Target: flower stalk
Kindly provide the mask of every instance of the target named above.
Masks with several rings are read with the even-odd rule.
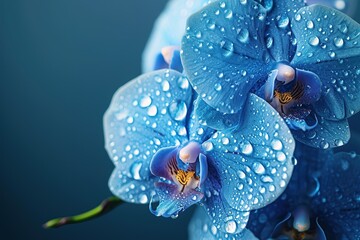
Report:
[[[56,228],[70,224],[79,223],[86,221],[88,221],[101,216],[109,212],[118,206],[124,203],[124,201],[115,196],[112,196],[104,200],[96,207],[90,210],[80,214],[72,216],[56,218],[48,221],[42,226],[46,229],[52,228]]]

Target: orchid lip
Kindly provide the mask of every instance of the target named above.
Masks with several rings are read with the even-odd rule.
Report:
[[[207,177],[208,171],[207,159],[205,155],[201,153],[201,146],[198,142],[190,141],[182,147],[177,147],[177,146],[162,148],[156,152],[151,161],[150,165],[150,169],[153,175],[160,177],[160,181],[155,184],[156,192],[160,201],[158,205],[154,210],[152,206],[153,201],[150,202],[150,210],[154,215],[167,217],[172,216],[176,216],[180,211],[184,210],[191,205],[201,200],[204,195],[201,190],[204,182]]]

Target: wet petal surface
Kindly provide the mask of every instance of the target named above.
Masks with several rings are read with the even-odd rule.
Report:
[[[293,25],[293,31],[296,37],[298,43],[297,52],[292,62],[295,67],[311,71],[318,75],[323,84],[322,89],[322,97],[314,106],[317,113],[329,119],[342,119],[347,118],[360,110],[359,82],[360,68],[360,49],[358,45],[360,38],[360,25],[344,14],[333,9],[318,5],[314,5],[300,9],[294,18]]]
[[[242,239],[247,240],[258,240],[248,229],[244,229],[241,233],[235,234],[224,233],[224,232],[218,230],[216,226],[212,222],[206,212],[200,207],[198,207],[195,212],[193,217],[189,225],[189,240],[215,240],[219,239],[240,240]]]
[[[212,0],[170,0],[166,6],[164,10],[155,22],[154,27],[143,53],[142,60],[142,68],[144,73],[154,70],[154,65],[158,55],[161,53],[161,49],[166,46],[180,46],[182,37],[185,31],[185,27],[187,18],[192,14],[199,10],[205,5],[209,2],[212,2]]]
[[[327,120],[321,117],[320,118],[316,127],[310,130],[304,131],[300,130],[296,130],[292,131],[294,138],[299,141],[310,146],[317,148],[326,149],[335,147],[339,147],[345,145],[349,141],[350,137],[350,129],[347,120],[335,121]]]
[[[292,157],[294,149],[294,141],[286,124],[276,111],[263,100],[252,94],[247,102],[245,112],[240,127],[234,130],[230,133],[222,132],[215,133],[208,143],[213,146],[211,150],[206,153],[211,159],[214,159],[213,163],[219,174],[221,180],[222,194],[232,208],[242,211],[246,211],[256,209],[264,206],[275,200],[284,190],[291,176],[293,168]]]
[[[159,148],[179,145],[183,142],[188,140],[188,135],[186,127],[186,120],[189,114],[187,110],[189,108],[192,97],[192,90],[189,84],[183,84],[188,81],[184,76],[175,71],[169,70],[162,70],[143,75],[133,80],[118,90],[113,97],[111,104],[104,117],[105,141],[106,150],[116,166],[118,174],[128,177],[119,179],[124,184],[123,180],[138,182],[144,180],[148,180],[153,178],[149,170],[149,164],[151,159]],[[117,196],[121,196],[120,188],[122,184],[117,184],[114,176],[109,184],[111,189]]]
[[[237,112],[242,108],[248,92],[256,82],[267,73],[270,68],[265,63],[268,59],[268,54],[264,40],[264,34],[266,11],[262,6],[252,0],[243,1],[229,0],[228,1],[214,2],[190,17],[187,24],[187,30],[182,42],[182,48],[183,52],[182,57],[184,68],[195,90],[204,101],[215,109],[225,113],[233,113]]]

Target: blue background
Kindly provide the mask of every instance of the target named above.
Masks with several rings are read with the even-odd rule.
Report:
[[[155,19],[164,7],[166,0],[147,1],[143,0],[124,1],[120,0],[63,0],[59,1],[39,0],[0,0],[0,191],[0,239],[124,239],[187,239],[187,225],[192,211],[187,211],[175,220],[152,217],[147,205],[124,205],[107,215],[93,221],[57,229],[45,230],[41,228],[42,223],[53,217],[75,214],[90,209],[110,194],[107,184],[113,166],[104,149],[102,117],[115,90],[126,82],[140,74],[141,55]],[[353,128],[360,128],[355,117],[352,121]]]

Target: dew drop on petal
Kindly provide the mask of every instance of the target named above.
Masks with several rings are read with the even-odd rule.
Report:
[[[282,142],[280,140],[276,139],[271,142],[271,147],[272,145],[273,150],[282,150],[283,146]]]
[[[213,147],[213,143],[209,142],[204,142],[202,145],[206,151],[212,151],[214,146]]]
[[[148,115],[152,117],[156,116],[157,114],[158,109],[157,108],[155,105],[152,105],[148,108],[147,113]]]
[[[240,29],[239,33],[238,34],[237,39],[242,43],[247,43],[249,40],[249,31],[246,29]]]
[[[215,90],[217,91],[221,91],[222,89],[222,88],[221,84],[217,83],[216,83],[214,87]]]
[[[290,22],[289,18],[285,15],[286,16],[281,17],[278,22],[278,27],[281,28],[286,28],[288,26]]]
[[[185,119],[187,115],[187,107],[185,102],[183,101],[173,101],[169,106],[169,112],[171,117],[176,121],[181,121]]]
[[[229,138],[224,137],[223,139],[222,137],[222,144],[227,145],[229,144]]]
[[[316,36],[312,37],[309,39],[309,44],[312,46],[318,46],[320,42],[319,38]]]
[[[144,108],[150,106],[152,102],[152,100],[150,96],[144,95],[146,96],[143,96],[140,100],[140,107]]]
[[[344,43],[344,40],[341,38],[334,38],[334,45],[339,48],[343,47]]]
[[[224,57],[229,57],[233,54],[234,50],[234,44],[231,42],[227,40],[223,40],[225,41],[221,41],[220,46],[221,44],[222,53]]]
[[[282,152],[277,152],[276,155],[276,159],[281,162],[285,161],[286,159],[286,155]]]
[[[307,28],[312,29],[314,28],[314,25],[313,21],[309,20],[307,23]]]
[[[235,233],[237,228],[237,223],[233,220],[229,220],[231,221],[226,222],[225,227],[226,232],[231,234]]]
[[[137,161],[133,163],[130,168],[130,172],[132,176],[135,180],[141,180],[140,171],[142,166],[142,162]]]
[[[189,82],[187,78],[185,77],[180,77],[177,82],[177,83],[179,87],[180,88],[185,90],[189,88]]]
[[[253,147],[251,143],[247,141],[243,142],[240,145],[241,152],[246,155],[248,155],[252,154],[253,150]]]
[[[148,196],[147,198],[146,194],[141,194],[139,197],[139,201],[141,204],[145,204],[148,203]]]
[[[170,85],[168,81],[166,80],[165,80],[161,83],[162,89],[162,90],[166,92],[167,91],[169,91],[170,87]]]
[[[326,141],[321,141],[320,144],[320,148],[324,149],[328,149],[330,146],[328,142]]]
[[[273,180],[270,176],[266,175],[265,175],[261,177],[261,181],[265,183],[269,183],[274,181]]]
[[[261,163],[257,162],[256,161],[253,165],[253,169],[256,174],[264,174],[265,172],[265,168]]]

